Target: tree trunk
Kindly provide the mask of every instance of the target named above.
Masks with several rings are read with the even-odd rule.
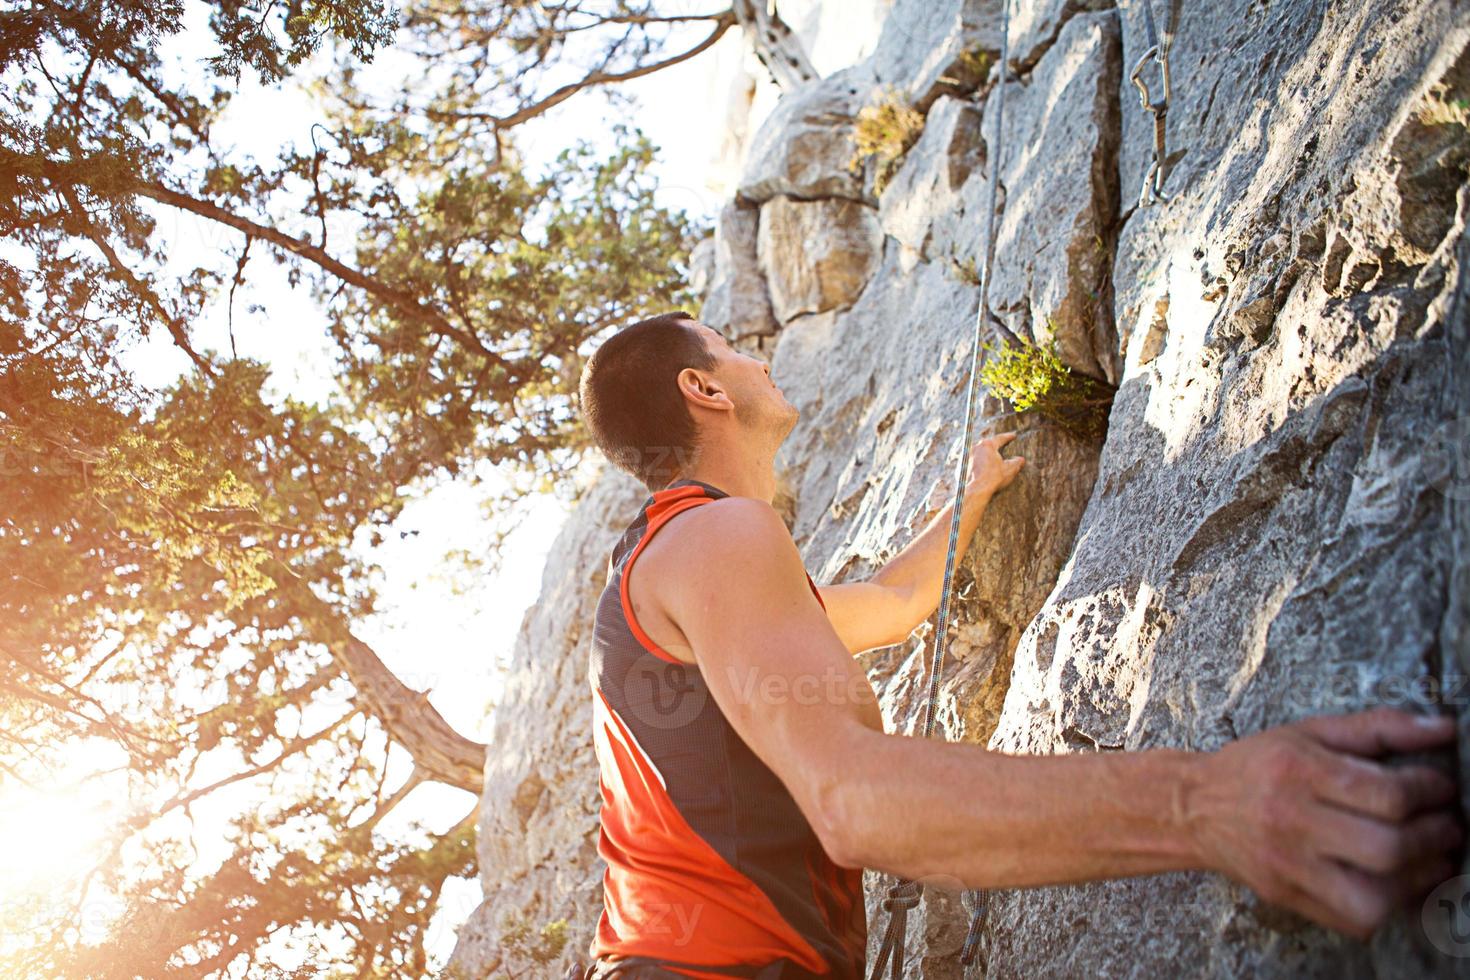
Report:
[[[820,77],[810,61],[800,41],[776,11],[774,3],[767,4],[767,0],[734,0],[733,7],[737,21],[751,41],[757,55],[770,72],[778,87],[788,91]]]

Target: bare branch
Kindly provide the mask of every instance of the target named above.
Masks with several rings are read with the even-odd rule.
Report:
[[[161,816],[175,808],[188,806],[197,800],[225,786],[260,775],[277,766],[287,758],[302,751],[332,734],[349,720],[357,715],[358,711],[354,709],[323,730],[310,736],[296,738],[286,743],[279,755],[269,761],[232,774],[211,784],[175,797],[163,805],[154,816]]]
[[[414,789],[427,780],[428,774],[416,764],[409,777],[399,789],[386,799],[380,802],[369,819],[355,829],[365,832],[375,829],[379,822],[401,802]]]
[[[581,91],[591,88],[628,81],[648,75],[695,57],[716,43],[736,22],[736,13],[728,11],[717,16],[715,28],[704,40],[684,52],[666,59],[623,72],[593,71],[580,80],[563,86],[544,98],[506,116],[502,116],[481,112],[453,112],[429,108],[424,111],[429,118],[444,120],[476,120],[489,122],[498,130],[508,129],[543,114]]]
[[[137,194],[232,227],[281,249],[306,259],[343,281],[359,288],[403,313],[429,326],[432,330],[449,335],[502,367],[513,377],[518,375],[517,369],[483,344],[478,336],[454,326],[442,314],[416,299],[373,278],[360,270],[346,264],[317,246],[229,211],[217,205],[158,184],[139,181],[132,188]]]
[[[192,348],[185,328],[164,306],[152,289],[126,266],[106,238],[95,225],[70,186],[63,185],[58,189],[81,224],[87,236],[100,251],[118,276],[141,297],[169,332],[175,343],[209,377],[216,373],[212,365]]]
[[[387,668],[372,648],[353,634],[338,612],[322,599],[283,561],[269,556],[264,566],[284,597],[289,597],[307,635],[324,644],[357,690],[361,708],[373,715],[399,744],[403,745],[428,777],[477,794],[482,791],[486,746],[458,734],[430,703],[425,692],[412,690]]]

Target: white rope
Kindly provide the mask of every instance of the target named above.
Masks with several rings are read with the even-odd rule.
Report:
[[[936,619],[922,729],[923,738],[931,737],[935,728],[940,673],[944,662],[952,589],[978,388],[980,357],[985,327],[989,320],[989,293],[995,249],[995,224],[1004,142],[1004,111],[1008,54],[1009,0],[1003,0],[1001,25],[1002,41],[995,105],[994,146],[985,217],[985,250],[980,275],[980,300],[971,341],[969,379],[959,457],[955,471],[954,495],[941,597]],[[883,905],[890,917],[871,977],[878,980],[884,967],[891,964],[891,980],[902,980],[908,911],[917,906],[921,888],[916,881],[902,880],[891,887]],[[962,959],[963,964],[970,963],[984,910],[983,893],[974,890],[972,903],[974,909]]]

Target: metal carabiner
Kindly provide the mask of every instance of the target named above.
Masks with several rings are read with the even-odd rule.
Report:
[[[1168,173],[1165,127],[1171,94],[1171,83],[1168,56],[1171,37],[1160,45],[1150,0],[1142,0],[1149,47],[1134,65],[1130,73],[1130,80],[1139,91],[1141,107],[1153,117],[1153,158],[1146,172],[1140,193],[1139,206],[1144,207],[1167,200],[1164,188]],[[1161,95],[1156,100],[1141,75],[1151,59],[1159,64],[1161,79]]]

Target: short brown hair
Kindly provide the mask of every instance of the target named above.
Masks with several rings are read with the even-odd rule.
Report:
[[[579,394],[583,419],[595,442],[611,462],[638,478],[651,491],[659,490],[677,478],[696,451],[696,428],[691,414],[677,386],[677,376],[686,366],[710,371],[717,361],[702,338],[688,325],[697,321],[687,313],[676,310],[628,325],[604,342],[585,364],[580,380]]]

